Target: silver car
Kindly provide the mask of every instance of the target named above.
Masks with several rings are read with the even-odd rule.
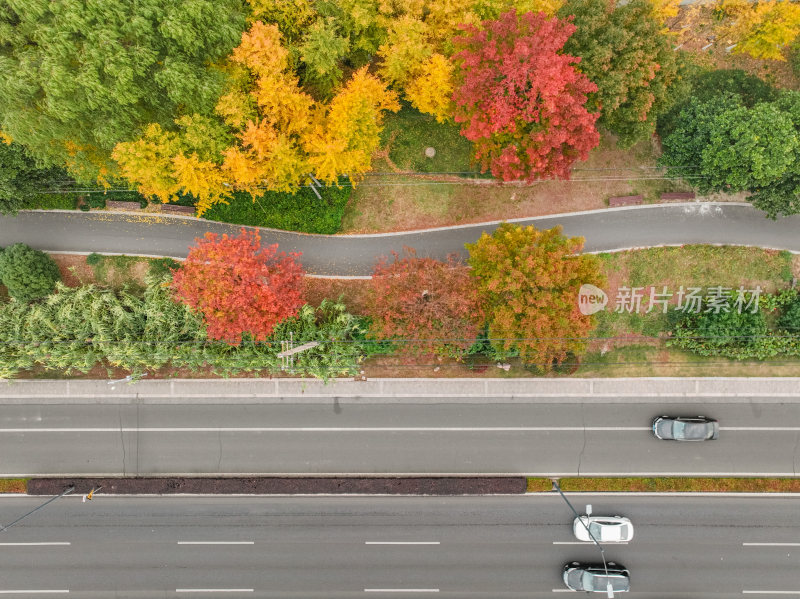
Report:
[[[626,567],[608,561],[607,568],[600,564],[581,564],[577,561],[565,565],[563,569],[563,581],[568,588],[574,591],[597,592],[606,593],[609,583],[614,592],[628,592],[630,588],[630,573]]]
[[[582,541],[592,542],[592,535],[595,540],[601,543],[606,542],[627,542],[633,539],[634,534],[634,530],[630,519],[619,516],[581,516],[574,519],[573,530],[576,538]]]
[[[679,417],[661,416],[654,419],[652,426],[654,435],[659,439],[681,441],[696,441],[717,440],[719,436],[719,423],[715,420],[704,416],[690,417]]]

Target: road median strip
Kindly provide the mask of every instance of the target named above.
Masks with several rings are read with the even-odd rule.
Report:
[[[410,495],[433,496],[545,494],[554,491],[550,478],[505,476],[492,477],[448,476],[444,477],[340,476],[295,477],[279,476],[258,477],[211,477],[177,478],[172,477],[60,478],[0,479],[0,493],[38,495],[57,495],[70,486],[75,486],[74,495],[86,495],[93,489],[102,488],[102,495],[168,495],[172,494],[213,495],[347,495]],[[741,477],[737,478],[705,477],[584,477],[558,479],[564,492],[701,493],[800,493],[800,478]]]

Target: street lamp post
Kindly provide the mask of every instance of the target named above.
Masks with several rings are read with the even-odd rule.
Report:
[[[562,497],[576,517],[579,520],[586,530],[590,538],[600,551],[604,569],[607,577],[608,577],[608,573],[607,564],[604,553],[604,549],[597,539],[596,539],[589,526],[575,509],[571,503],[563,493],[557,480],[552,480],[553,487]],[[606,588],[607,595],[609,599],[613,599],[614,597],[612,585],[608,581]],[[587,504],[587,521],[592,512],[592,506]]]
[[[29,512],[18,518],[9,524],[4,526],[0,527],[0,532],[4,532],[25,518],[29,516],[35,512],[41,509],[50,503],[72,492],[75,488],[74,486],[70,486],[70,487],[60,494],[50,499],[41,505],[35,508]]]

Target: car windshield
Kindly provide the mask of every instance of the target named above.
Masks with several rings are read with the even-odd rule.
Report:
[[[589,524],[589,529],[593,537],[598,540],[609,541],[620,540],[623,526],[617,522],[606,522],[602,524],[595,522]]]
[[[583,576],[583,588],[587,591],[606,591],[608,583],[611,583],[613,590],[620,591],[628,589],[628,580],[622,576],[616,575],[607,576],[603,574],[596,574],[586,571]]]
[[[675,436],[690,439],[701,439],[705,437],[707,433],[707,427],[705,423],[699,422],[676,422],[673,431]]]

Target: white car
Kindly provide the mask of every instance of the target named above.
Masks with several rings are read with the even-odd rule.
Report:
[[[634,537],[634,531],[631,521],[627,518],[619,516],[581,516],[574,520],[573,530],[576,538],[582,541],[592,542],[589,531],[599,543],[620,542],[628,542]]]

